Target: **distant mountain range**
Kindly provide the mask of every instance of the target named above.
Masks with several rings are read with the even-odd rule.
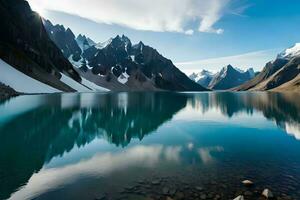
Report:
[[[205,70],[199,73],[194,73],[189,76],[190,78],[199,84],[210,89],[217,90],[222,90],[245,91],[249,90],[252,91],[300,91],[300,43],[296,43],[295,45],[290,48],[286,49],[282,52],[278,54],[275,60],[267,63],[261,72],[254,72],[251,68],[244,72],[235,68],[230,65],[224,68],[218,73],[214,74]]]
[[[254,78],[255,74],[254,70],[251,68],[246,71],[245,72],[234,67],[230,65],[226,66],[227,67],[222,68],[220,72],[216,73],[215,74],[206,70],[204,70],[199,73],[194,73],[189,76],[190,78],[199,84],[205,87],[207,87],[214,90],[227,90],[233,88],[242,84]]]

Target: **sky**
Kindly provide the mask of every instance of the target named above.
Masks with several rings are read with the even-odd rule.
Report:
[[[216,71],[229,64],[242,69],[252,67],[259,72],[267,62],[275,59],[278,53],[300,41],[300,0],[150,0],[42,0],[29,0],[30,6],[42,16],[50,20],[55,24],[61,24],[72,29],[75,34],[84,34],[97,42],[103,42],[114,36],[125,34],[135,43],[142,41],[146,44],[155,48],[164,56],[172,60],[178,68],[188,74],[206,69]]]

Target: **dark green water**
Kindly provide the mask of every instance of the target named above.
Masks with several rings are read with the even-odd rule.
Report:
[[[300,199],[300,94],[257,93],[124,93],[88,94],[76,94],[25,96],[18,97],[0,103],[0,199],[164,199],[168,196],[177,199],[231,199],[243,193],[247,199],[259,199],[263,189],[269,188],[278,199]],[[253,187],[247,188],[240,182],[248,178],[255,183]]]

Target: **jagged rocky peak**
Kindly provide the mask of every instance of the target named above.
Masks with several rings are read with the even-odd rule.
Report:
[[[85,36],[85,35],[80,34],[76,37],[76,41],[78,45],[81,49],[83,52],[89,48],[97,44],[91,39]]]
[[[116,37],[111,40],[110,44],[106,45],[109,46],[111,46],[113,48],[125,48],[126,51],[130,49],[132,45],[130,39],[124,35],[121,36],[117,35]]]

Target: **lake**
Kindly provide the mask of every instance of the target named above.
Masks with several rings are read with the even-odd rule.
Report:
[[[261,194],[264,189],[269,188],[277,199],[300,199],[300,95],[289,93],[233,93],[227,92],[195,93],[134,92],[130,93],[95,93],[38,95],[21,96],[0,102],[0,199],[137,199],[210,199],[232,199],[241,194],[247,199],[262,199]],[[243,186],[242,181],[247,179],[253,181],[254,185],[250,187]]]

